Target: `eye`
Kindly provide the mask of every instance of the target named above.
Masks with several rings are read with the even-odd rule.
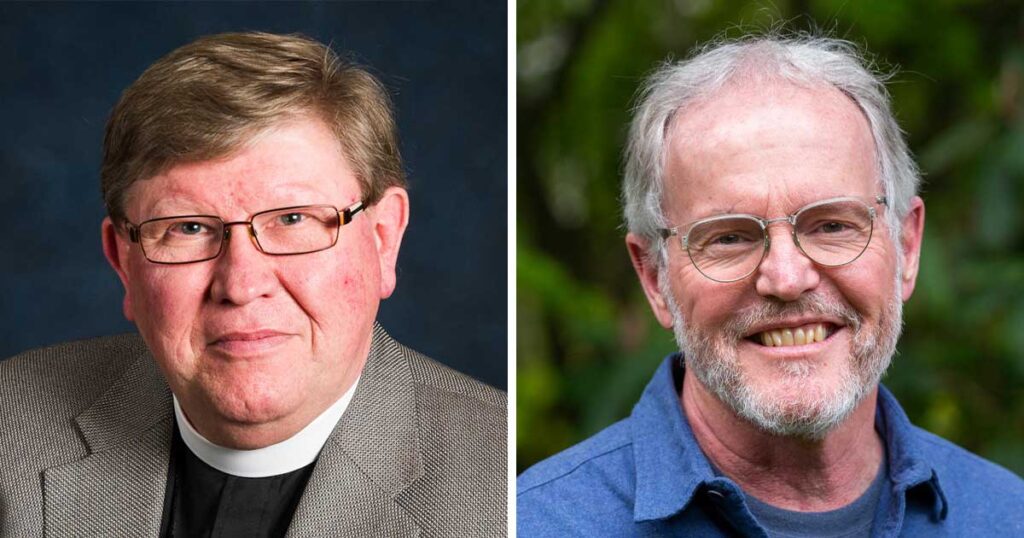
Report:
[[[208,231],[206,226],[199,222],[187,221],[178,223],[172,227],[171,232],[186,235],[198,235]]]
[[[309,217],[303,213],[286,213],[278,216],[278,223],[287,226],[295,225],[301,223]]]
[[[826,222],[818,226],[818,230],[824,233],[829,234],[841,233],[842,232],[847,231],[851,228],[846,224],[841,222],[835,221],[829,221],[831,222]]]
[[[742,242],[746,240],[746,239],[738,234],[724,234],[715,238],[712,242],[713,244],[726,245],[734,245]]]
[[[711,253],[724,255],[741,250],[745,252],[762,241],[762,233],[758,224],[754,220],[733,218],[727,218],[700,223],[694,226],[689,233],[687,242],[689,248],[700,250],[706,250]]]

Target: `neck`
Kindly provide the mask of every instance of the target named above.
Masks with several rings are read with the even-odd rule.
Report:
[[[222,446],[211,441],[195,430],[175,396],[173,401],[175,417],[182,440],[193,454],[208,465],[230,475],[251,478],[279,475],[297,470],[315,461],[324,445],[346,410],[356,388],[354,383],[342,396],[302,429],[290,437],[275,444],[257,449],[243,450]]]
[[[747,493],[766,503],[783,509],[816,512],[838,509],[851,503],[867,490],[875,477],[883,456],[883,443],[874,428],[877,388],[864,398],[850,416],[821,440],[812,440],[772,435],[741,418],[710,392],[694,377],[690,370],[686,370],[680,399],[698,444],[713,464]]]

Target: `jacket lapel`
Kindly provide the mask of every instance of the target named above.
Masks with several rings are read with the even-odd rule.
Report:
[[[170,392],[151,358],[146,354],[139,357],[107,391],[75,419],[88,453],[85,459],[47,469],[43,475],[45,532],[49,536],[93,535],[126,536],[158,535],[161,523],[172,432],[172,412]]]
[[[402,494],[424,473],[420,451],[415,386],[403,349],[376,324],[369,355],[351,402],[322,451],[292,521],[288,537],[337,535],[352,536],[417,536],[420,530],[414,503],[403,501]]]

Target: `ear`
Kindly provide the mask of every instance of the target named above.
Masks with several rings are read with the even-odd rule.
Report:
[[[109,216],[102,221],[101,230],[101,236],[104,254],[108,262],[117,274],[123,284],[125,291],[123,302],[123,312],[128,321],[134,321],[132,311],[132,303],[130,291],[130,278],[126,263],[130,246],[125,238],[118,234],[117,229]]]
[[[655,316],[661,325],[666,328],[672,328],[672,315],[663,296],[659,287],[659,272],[663,270],[667,271],[667,268],[662,268],[656,263],[649,260],[647,254],[649,243],[646,239],[630,232],[625,239],[627,248],[633,265],[645,294]]]
[[[396,285],[396,264],[402,238],[408,223],[409,215],[409,204],[407,191],[399,187],[391,187],[385,191],[381,199],[370,208],[373,222],[373,234],[380,264],[381,285],[380,292],[381,300],[389,297],[393,292]]]
[[[923,232],[925,217],[925,208],[923,200],[916,196],[911,201],[909,211],[903,219],[900,237],[903,249],[903,255],[902,264],[903,268],[901,288],[903,302],[909,300],[915,288],[916,279],[919,269],[920,255],[923,238]]]

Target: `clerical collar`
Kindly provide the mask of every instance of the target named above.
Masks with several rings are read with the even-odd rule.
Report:
[[[184,414],[177,398],[172,398],[176,421],[182,438],[187,447],[201,460],[210,466],[224,473],[245,478],[255,478],[279,475],[297,470],[315,461],[320,451],[348,406],[358,382],[358,378],[350,388],[333,404],[301,430],[291,437],[274,445],[252,450],[240,450],[223,447],[209,441],[193,428]]]

